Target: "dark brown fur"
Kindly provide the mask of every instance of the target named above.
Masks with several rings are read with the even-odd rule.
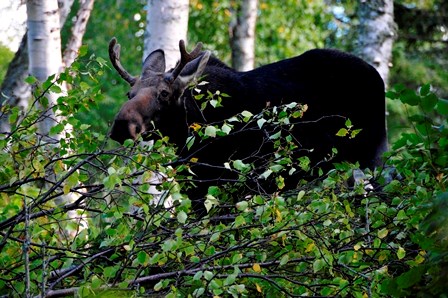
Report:
[[[192,133],[190,125],[194,123],[206,124],[220,122],[246,109],[254,114],[261,112],[269,102],[271,106],[296,102],[307,104],[309,108],[300,123],[296,124],[292,133],[301,146],[296,152],[295,158],[304,154],[310,156],[314,164],[326,158],[335,146],[339,152],[334,161],[342,161],[359,162],[362,168],[373,168],[381,163],[381,155],[386,148],[385,104],[384,83],[376,70],[364,61],[352,55],[335,50],[315,49],[296,57],[274,63],[246,72],[238,72],[228,67],[207,52],[201,52],[198,57],[187,63],[175,80],[171,82],[165,79],[171,72],[165,72],[164,52],[158,50],[150,54],[144,64],[141,76],[132,85],[129,95],[129,101],[124,104],[116,117],[111,133],[111,138],[122,143],[126,138],[135,138],[150,127],[150,121],[177,146],[180,157],[188,161],[190,157],[197,157],[199,164],[192,164],[192,169],[196,173],[199,187],[191,194],[200,197],[205,193],[208,186],[219,183],[232,176],[222,165],[229,159],[244,159],[251,155],[251,161],[259,160],[261,153],[272,151],[272,144],[267,145],[265,132],[261,130],[254,130],[237,133],[223,138],[200,143],[196,142],[189,151],[185,145],[186,139]],[[218,90],[231,96],[223,100],[223,107],[217,108],[207,107],[204,111],[200,110],[188,87],[195,77],[203,77],[208,83],[200,88],[214,92]],[[355,139],[337,137],[336,132],[343,127],[348,117],[356,129],[363,129]],[[294,188],[294,182],[289,182],[288,188]]]

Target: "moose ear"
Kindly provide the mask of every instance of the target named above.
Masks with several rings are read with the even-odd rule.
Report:
[[[186,65],[180,73],[177,79],[178,80],[182,83],[182,85],[186,86],[189,84],[194,80],[200,77],[204,71],[211,54],[210,51],[205,51],[203,54],[190,62],[186,64]]]
[[[154,51],[148,55],[143,64],[141,77],[144,78],[148,76],[151,72],[162,73],[165,71],[165,58],[163,50],[158,49]]]

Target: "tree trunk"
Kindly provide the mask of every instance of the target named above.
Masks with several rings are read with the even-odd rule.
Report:
[[[148,9],[147,16],[147,24],[145,32],[143,61],[152,51],[159,49],[163,49],[165,53],[166,63],[167,69],[174,67],[180,57],[179,48],[179,40],[181,39],[186,40],[188,26],[189,0],[148,0],[147,5]]]
[[[397,29],[393,17],[393,0],[375,0],[367,1],[363,0],[358,6],[357,14],[359,19],[358,37],[358,41],[356,53],[376,68],[387,86],[388,81],[389,71],[391,64],[393,42],[396,36]]]
[[[230,26],[231,39],[230,40],[232,51],[232,66],[239,71],[247,71],[254,68],[255,58],[255,32],[257,13],[258,0],[242,0],[236,12],[236,19]]]
[[[12,106],[19,106],[22,110],[26,110],[31,96],[31,86],[25,82],[25,78],[29,75],[29,67],[28,46],[27,42],[28,36],[26,32],[23,37],[19,48],[9,66],[4,80],[0,88],[0,106],[6,103]],[[74,0],[58,0],[60,15],[60,24],[64,24],[69,13]],[[0,133],[4,133],[10,131],[10,128],[7,115],[0,115]]]
[[[75,23],[72,27],[70,40],[69,41],[64,52],[63,59],[63,65],[68,68],[74,61],[78,55],[78,51],[82,44],[82,41],[92,9],[94,4],[94,0],[81,0],[81,6],[77,14]]]
[[[50,75],[57,74],[61,71],[62,65],[60,27],[59,10],[57,0],[27,0],[27,16],[29,63],[29,68],[30,74],[34,76],[41,82],[45,81]],[[39,123],[40,133],[44,136],[48,135],[51,127],[55,125],[57,121],[52,108],[56,103],[56,96],[50,92],[47,94],[48,102],[48,108],[46,108],[44,119]]]

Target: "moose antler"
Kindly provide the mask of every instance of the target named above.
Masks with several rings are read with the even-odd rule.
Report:
[[[193,60],[199,56],[201,52],[202,47],[202,43],[200,42],[198,43],[194,49],[194,50],[189,53],[186,51],[184,39],[179,41],[179,46],[181,57],[180,61],[178,63],[174,69],[169,76],[166,77],[166,80],[171,83],[177,78],[180,73],[187,63]]]
[[[117,40],[114,36],[110,41],[109,46],[109,56],[112,63],[112,64],[122,78],[125,80],[132,86],[134,85],[137,79],[137,78],[131,75],[125,70],[121,64],[120,59],[120,51],[121,47],[120,44],[117,44]]]

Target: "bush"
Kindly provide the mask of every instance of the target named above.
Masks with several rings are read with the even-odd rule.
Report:
[[[282,180],[290,170],[288,163],[272,164],[261,174],[276,182],[277,190],[270,195],[245,188],[244,183],[210,186],[205,202],[206,216],[197,216],[185,191],[191,184],[192,174],[187,164],[178,163],[174,148],[162,137],[153,143],[139,146],[128,140],[123,147],[117,147],[104,135],[92,131],[79,120],[81,113],[88,113],[90,107],[103,98],[97,79],[103,74],[104,60],[93,56],[76,62],[72,67],[56,79],[57,84],[66,80],[72,87],[53,109],[60,117],[49,138],[38,134],[36,125],[45,115],[35,108],[22,115],[14,108],[3,107],[2,112],[8,115],[12,128],[11,133],[0,135],[0,193],[2,198],[0,216],[0,295],[77,295],[82,296],[109,295],[126,297],[159,294],[170,297],[197,296],[282,296],[297,295],[370,297],[384,295],[404,296],[413,293],[442,294],[446,289],[446,217],[442,209],[446,203],[446,102],[434,96],[429,86],[423,86],[418,94],[399,86],[388,97],[421,107],[422,114],[410,117],[416,131],[404,135],[387,155],[388,166],[375,172],[361,171],[354,165],[342,163],[313,181],[300,180],[298,189],[283,191]],[[258,121],[263,119],[277,125],[289,115],[269,110],[260,115],[237,114],[238,121]],[[35,99],[46,106],[45,93],[59,91],[51,78],[36,88]],[[228,165],[243,179],[253,166],[232,160]],[[228,129],[218,125],[214,130],[205,128],[198,137],[217,137]],[[277,150],[278,160],[287,160],[288,150]],[[295,117],[298,110],[281,107]],[[284,142],[277,142],[281,147],[289,141],[285,135]],[[391,166],[398,173],[391,177]],[[302,170],[308,170],[304,158]]]

